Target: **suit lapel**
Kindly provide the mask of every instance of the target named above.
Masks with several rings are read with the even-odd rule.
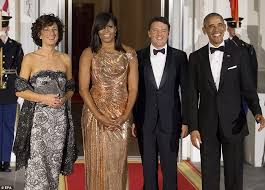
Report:
[[[219,88],[220,90],[224,82],[224,76],[228,68],[229,63],[231,59],[231,52],[227,43],[225,43],[225,50],[224,52],[222,65],[220,77]]]
[[[159,90],[164,85],[167,79],[169,72],[169,66],[170,62],[173,62],[172,57],[172,51],[171,47],[168,46],[167,48],[167,52],[165,65],[162,76],[161,81],[159,86]]]
[[[155,79],[154,74],[151,63],[150,58],[150,46],[147,48],[146,49],[144,55],[145,71],[146,74],[148,79],[155,88],[157,89],[157,85]]]
[[[209,57],[209,52],[208,43],[207,45],[203,47],[201,52],[200,53],[200,58],[202,59],[202,63],[204,63],[203,66],[203,71],[201,72],[204,72],[208,80],[210,86],[216,93],[217,91],[217,90],[213,77],[210,64]]]

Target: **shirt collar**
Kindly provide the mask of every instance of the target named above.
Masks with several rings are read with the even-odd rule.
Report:
[[[4,44],[6,44],[9,38],[7,35],[5,39],[4,40],[4,41],[1,39]]]

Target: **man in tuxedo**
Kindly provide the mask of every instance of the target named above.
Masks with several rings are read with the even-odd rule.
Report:
[[[216,13],[210,13],[204,19],[203,33],[208,35],[209,42],[207,45],[192,53],[189,60],[189,119],[189,127],[192,144],[200,149],[201,157],[202,181],[202,186],[203,190],[219,190],[220,178],[220,168],[221,146],[222,148],[224,163],[225,190],[243,190],[243,144],[244,138],[248,133],[248,129],[246,124],[246,115],[242,108],[242,96],[255,117],[256,121],[260,123],[259,131],[265,127],[265,121],[262,115],[261,109],[252,74],[251,75],[249,61],[247,53],[245,49],[240,47],[236,48],[230,44],[224,42],[223,38],[226,27],[222,16]]]
[[[187,57],[185,52],[172,48],[167,44],[170,28],[168,20],[163,17],[154,17],[150,22],[148,31],[148,35],[151,41],[149,46],[137,52],[139,67],[139,78],[138,97],[134,109],[134,117],[137,128],[139,147],[142,158],[144,178],[144,190],[158,190],[158,179],[157,175],[158,165],[158,152],[160,156],[160,163],[163,175],[163,190],[177,190],[177,164],[178,142],[179,136],[186,137],[188,132],[187,121],[187,96],[186,92],[187,62]]]

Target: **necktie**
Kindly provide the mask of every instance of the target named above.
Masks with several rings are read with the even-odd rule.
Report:
[[[165,54],[165,48],[164,48],[157,50],[158,49],[153,49],[154,56],[155,54],[156,56],[158,52],[159,52],[163,54]]]
[[[212,55],[215,51],[220,51],[224,52],[224,46],[221,46],[217,48],[211,47],[210,46],[210,51]]]

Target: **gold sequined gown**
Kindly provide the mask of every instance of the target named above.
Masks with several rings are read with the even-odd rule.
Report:
[[[127,153],[128,131],[130,124],[129,120],[124,123],[121,127],[121,130],[111,131],[106,129],[94,116],[90,111],[88,107],[84,104],[82,115],[82,125],[85,161],[86,186],[86,190],[126,190],[127,182]],[[91,95],[98,109],[102,114],[107,115],[113,118],[117,118],[123,114],[125,110],[128,98],[127,83],[129,63],[132,57],[132,53],[112,52],[108,52],[101,50],[92,58],[91,78],[92,86],[90,90]]]

